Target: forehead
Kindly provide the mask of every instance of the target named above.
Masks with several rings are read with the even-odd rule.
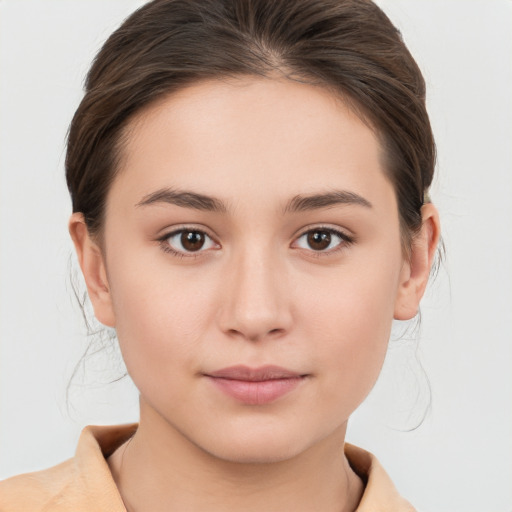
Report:
[[[389,184],[382,169],[381,147],[375,133],[347,105],[325,88],[293,81],[257,78],[240,78],[220,81],[205,81],[183,89],[156,102],[135,117],[127,127],[119,172],[111,192],[122,189],[124,194],[140,197],[164,186],[180,187],[227,199],[238,197],[243,192],[253,196],[286,196],[329,188],[347,188],[357,193],[374,194],[383,183]]]

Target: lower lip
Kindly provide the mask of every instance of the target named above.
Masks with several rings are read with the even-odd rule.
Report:
[[[261,405],[270,403],[280,398],[294,390],[306,377],[299,377],[276,379],[261,381],[247,381],[213,377],[208,378],[222,391],[226,394],[248,405]]]

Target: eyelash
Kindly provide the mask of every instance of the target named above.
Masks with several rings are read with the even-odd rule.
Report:
[[[303,237],[311,233],[320,232],[326,232],[339,238],[340,242],[334,247],[330,249],[316,251],[312,249],[304,249],[299,247],[296,249],[301,249],[307,251],[309,255],[316,258],[323,257],[327,257],[338,253],[346,248],[355,242],[355,238],[340,230],[332,227],[319,225],[321,226],[318,226],[311,227],[302,232],[299,236],[295,238],[294,243],[295,243]]]
[[[355,238],[337,229],[326,226],[316,226],[303,231],[300,235],[295,238],[293,243],[295,243],[303,237],[311,233],[320,232],[328,233],[339,238],[340,242],[333,248],[326,250],[318,250],[295,247],[309,252],[311,256],[316,257],[329,256],[339,252],[355,242]],[[190,227],[184,227],[170,232],[157,239],[160,244],[161,249],[165,252],[179,258],[196,258],[208,249],[201,249],[194,251],[180,251],[173,248],[169,243],[169,239],[176,236],[187,232],[200,234],[209,239],[212,243],[216,244],[212,237],[203,230]]]
[[[197,233],[202,235],[208,239],[215,244],[217,244],[210,235],[203,230],[196,228],[186,226],[170,232],[157,239],[160,244],[161,249],[165,252],[179,258],[196,258],[200,256],[205,250],[201,248],[196,251],[180,251],[173,248],[169,243],[169,239],[173,237],[187,232],[192,233]]]

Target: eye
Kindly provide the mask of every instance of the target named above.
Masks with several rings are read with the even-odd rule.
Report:
[[[181,229],[166,235],[160,240],[165,251],[177,254],[183,255],[200,252],[216,247],[218,245],[205,232],[194,229]]]
[[[352,238],[341,232],[331,228],[316,228],[303,233],[294,243],[294,247],[310,250],[317,252],[329,252],[341,248],[341,246],[349,244],[353,241]]]

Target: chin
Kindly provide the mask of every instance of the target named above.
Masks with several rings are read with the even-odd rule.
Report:
[[[267,426],[267,428],[250,428],[243,430],[230,431],[227,427],[221,436],[217,435],[213,438],[203,439],[201,443],[196,443],[201,449],[217,459],[238,464],[269,464],[283,462],[294,458],[305,452],[308,448],[316,443],[322,436],[309,436],[301,428],[287,429],[276,426]]]
[[[273,443],[254,442],[256,443],[240,443],[230,446],[217,446],[208,453],[217,459],[232,463],[253,465],[256,464],[272,464],[286,461],[292,459],[301,453],[303,450],[295,448],[291,446],[276,445]]]

